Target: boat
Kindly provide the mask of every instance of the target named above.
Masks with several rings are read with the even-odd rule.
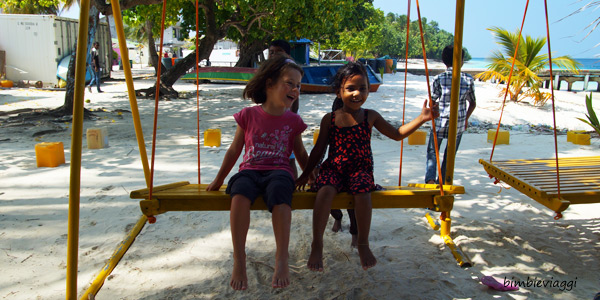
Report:
[[[307,66],[303,66],[304,74],[301,83],[301,93],[333,93],[330,89],[330,83],[332,79],[343,64],[337,64],[335,65]],[[198,79],[201,81],[217,81],[228,82],[247,83],[254,75],[257,69],[241,67],[203,67],[199,69]],[[381,80],[367,64],[366,68],[370,84],[370,92],[376,92],[381,84]],[[181,79],[188,80],[196,80],[196,73],[192,72],[184,75]]]
[[[301,93],[333,93],[330,87],[331,82],[338,70],[344,64],[334,65],[308,66],[303,66],[304,74],[301,83]],[[370,84],[370,92],[376,92],[381,84],[381,80],[367,64],[366,69]]]
[[[249,81],[254,75],[257,69],[252,68],[240,67],[203,67],[198,69],[198,78],[195,71],[184,75],[181,79],[186,80],[196,80],[197,78],[201,81],[217,81],[232,82],[245,83]]]
[[[60,79],[66,82],[69,63],[70,61],[71,55],[67,55],[60,61],[57,67],[57,71],[56,76]],[[86,83],[90,81],[92,78],[92,72],[91,67],[87,67],[86,70],[85,79]]]

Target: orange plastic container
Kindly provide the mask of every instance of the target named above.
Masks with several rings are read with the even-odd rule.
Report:
[[[204,146],[217,147],[221,146],[221,130],[219,129],[208,129],[204,131]]]
[[[316,129],[313,134],[313,145],[315,145],[317,141],[320,131],[320,129]]]
[[[496,143],[497,145],[500,144],[509,144],[510,138],[510,136],[509,131],[504,130],[500,129]],[[496,134],[496,130],[494,129],[490,129],[488,130],[487,141],[489,143],[493,143]]]
[[[567,134],[567,142],[570,142],[575,143],[576,137],[577,134],[581,134],[585,132],[584,130],[577,130],[575,131],[568,131]]]
[[[591,138],[590,134],[581,133],[579,134],[575,134],[574,140],[573,143],[579,145],[590,145],[591,143]]]
[[[411,145],[425,145],[426,143],[427,136],[427,132],[422,130],[417,130],[411,134],[408,138],[408,144]]]
[[[87,145],[88,149],[99,149],[108,147],[108,134],[106,128],[90,128],[86,130],[86,135]]]
[[[12,88],[14,85],[13,81],[9,80],[1,80],[0,82],[0,86],[3,87],[8,88]]]
[[[64,147],[62,142],[43,142],[35,145],[36,160],[37,167],[55,167],[65,163]]]

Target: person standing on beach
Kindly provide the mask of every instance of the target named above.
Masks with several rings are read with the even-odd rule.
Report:
[[[321,159],[328,144],[329,148],[328,157],[321,166],[315,185],[317,190],[313,213],[313,239],[307,266],[311,271],[323,271],[323,236],[331,209],[333,198],[340,192],[345,191],[353,195],[357,225],[357,247],[362,267],[365,270],[375,266],[377,262],[369,246],[369,236],[372,214],[371,191],[376,189],[373,173],[373,157],[371,147],[371,132],[373,127],[386,136],[394,140],[400,140],[408,136],[426,122],[437,116],[436,108],[427,108],[427,101],[425,101],[420,115],[412,121],[398,128],[386,121],[378,112],[361,108],[369,94],[369,80],[364,66],[360,63],[350,62],[340,68],[334,78],[332,86],[337,95],[334,101],[335,111],[326,114],[321,121],[320,133],[315,146],[311,152],[306,167],[296,182],[298,189],[303,190],[313,170]]]
[[[301,134],[308,127],[298,115],[289,111],[290,106],[298,99],[303,70],[290,59],[284,56],[275,55],[262,64],[243,92],[244,98],[250,98],[258,105],[247,107],[233,115],[238,125],[234,138],[226,153],[220,169],[216,177],[207,187],[207,191],[218,191],[244,149],[243,162],[239,165],[239,172],[230,178],[226,191],[231,197],[230,223],[233,245],[233,268],[230,285],[234,290],[245,290],[248,286],[245,245],[250,223],[250,209],[256,198],[261,195],[272,216],[272,222],[276,245],[275,264],[272,280],[272,288],[286,288],[290,283],[288,259],[289,255],[288,249],[290,236],[292,195],[295,189],[294,178],[287,159],[293,151],[296,155],[301,166],[305,166],[308,156],[303,144]]]
[[[435,123],[438,146],[438,150],[443,140],[448,138],[449,126],[450,108],[452,81],[453,49],[453,45],[449,45],[444,48],[442,54],[442,61],[447,67],[446,71],[436,76],[433,81],[432,88],[432,99],[439,104],[440,113],[439,117],[435,119]],[[468,128],[468,121],[476,106],[476,102],[473,77],[467,73],[461,72],[461,76],[459,98],[458,121],[457,125],[456,150],[457,152],[462,136],[463,132]],[[436,178],[436,157],[433,133],[433,127],[430,131],[429,140],[427,148],[425,182],[429,184],[443,183],[446,172],[446,160],[448,148],[446,144],[441,169],[441,178]],[[464,63],[464,49],[462,52],[462,60],[461,64]]]
[[[93,47],[91,51],[92,65],[92,78],[88,86],[88,90],[91,94],[92,90],[92,86],[95,82],[96,84],[98,93],[102,93],[103,92],[100,88],[101,74],[101,70],[99,60],[99,49],[100,45],[99,42],[94,42]]]

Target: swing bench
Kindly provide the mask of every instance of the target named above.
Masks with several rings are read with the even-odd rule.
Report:
[[[479,160],[488,174],[508,184],[541,204],[558,213],[564,211],[571,204],[600,203],[600,156],[584,157],[559,158],[560,188],[560,199],[558,192],[556,181],[555,159],[540,159],[530,160],[520,159],[497,161]]]
[[[570,204],[600,203],[600,156],[559,158],[558,154],[555,103],[553,81],[550,81],[550,86],[554,127],[554,144],[555,158],[549,159],[519,159],[496,161],[492,161],[506,101],[517,56],[519,52],[519,45],[529,1],[527,1],[523,18],[510,71],[506,85],[505,93],[499,120],[489,160],[480,159],[479,161],[491,178],[495,178],[495,183],[502,181],[541,204],[556,212],[554,219],[562,219],[562,211],[566,210]],[[545,0],[546,13],[545,17],[548,47],[549,73],[553,79],[552,61],[547,6]]]
[[[148,216],[150,220],[156,215],[172,211],[229,211],[231,200],[229,195],[225,193],[225,185],[218,191],[205,191],[207,184],[191,184],[186,181],[153,187],[152,199],[148,199],[149,193],[148,188],[130,192],[130,199],[141,199],[140,206],[143,214]],[[408,184],[408,186],[392,186],[386,187],[382,190],[371,192],[372,208],[427,208],[439,212],[452,210],[454,198],[453,194],[464,194],[464,187],[460,186],[444,185],[445,194],[441,196],[437,184]],[[292,209],[313,209],[316,192],[296,191],[293,196]],[[333,199],[332,209],[351,209],[355,207],[352,195],[345,193],[340,193]],[[251,208],[253,210],[263,210],[268,209],[262,200],[257,199]]]

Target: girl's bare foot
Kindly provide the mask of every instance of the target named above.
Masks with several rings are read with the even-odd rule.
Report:
[[[238,262],[235,258],[234,263],[233,270],[230,282],[230,286],[235,290],[246,290],[248,285],[247,284],[248,282],[246,273],[246,269],[245,258],[242,262]]]
[[[377,261],[376,260],[370,249],[368,244],[358,244],[357,247],[359,254],[361,264],[364,270],[366,270],[370,268],[375,266]]]
[[[341,220],[334,220],[334,223],[332,229],[333,232],[338,232],[342,230]]]
[[[322,256],[323,248],[322,243],[317,245],[314,241],[311,246],[311,252],[308,261],[307,265],[310,270],[315,271],[323,272],[323,254]]]
[[[289,274],[289,268],[287,260],[283,261],[276,261],[275,266],[275,270],[273,276],[272,283],[272,287],[275,288],[283,288],[287,287],[290,283]]]
[[[357,240],[358,238],[356,234],[352,234],[351,246],[352,248],[356,248],[358,244]]]

